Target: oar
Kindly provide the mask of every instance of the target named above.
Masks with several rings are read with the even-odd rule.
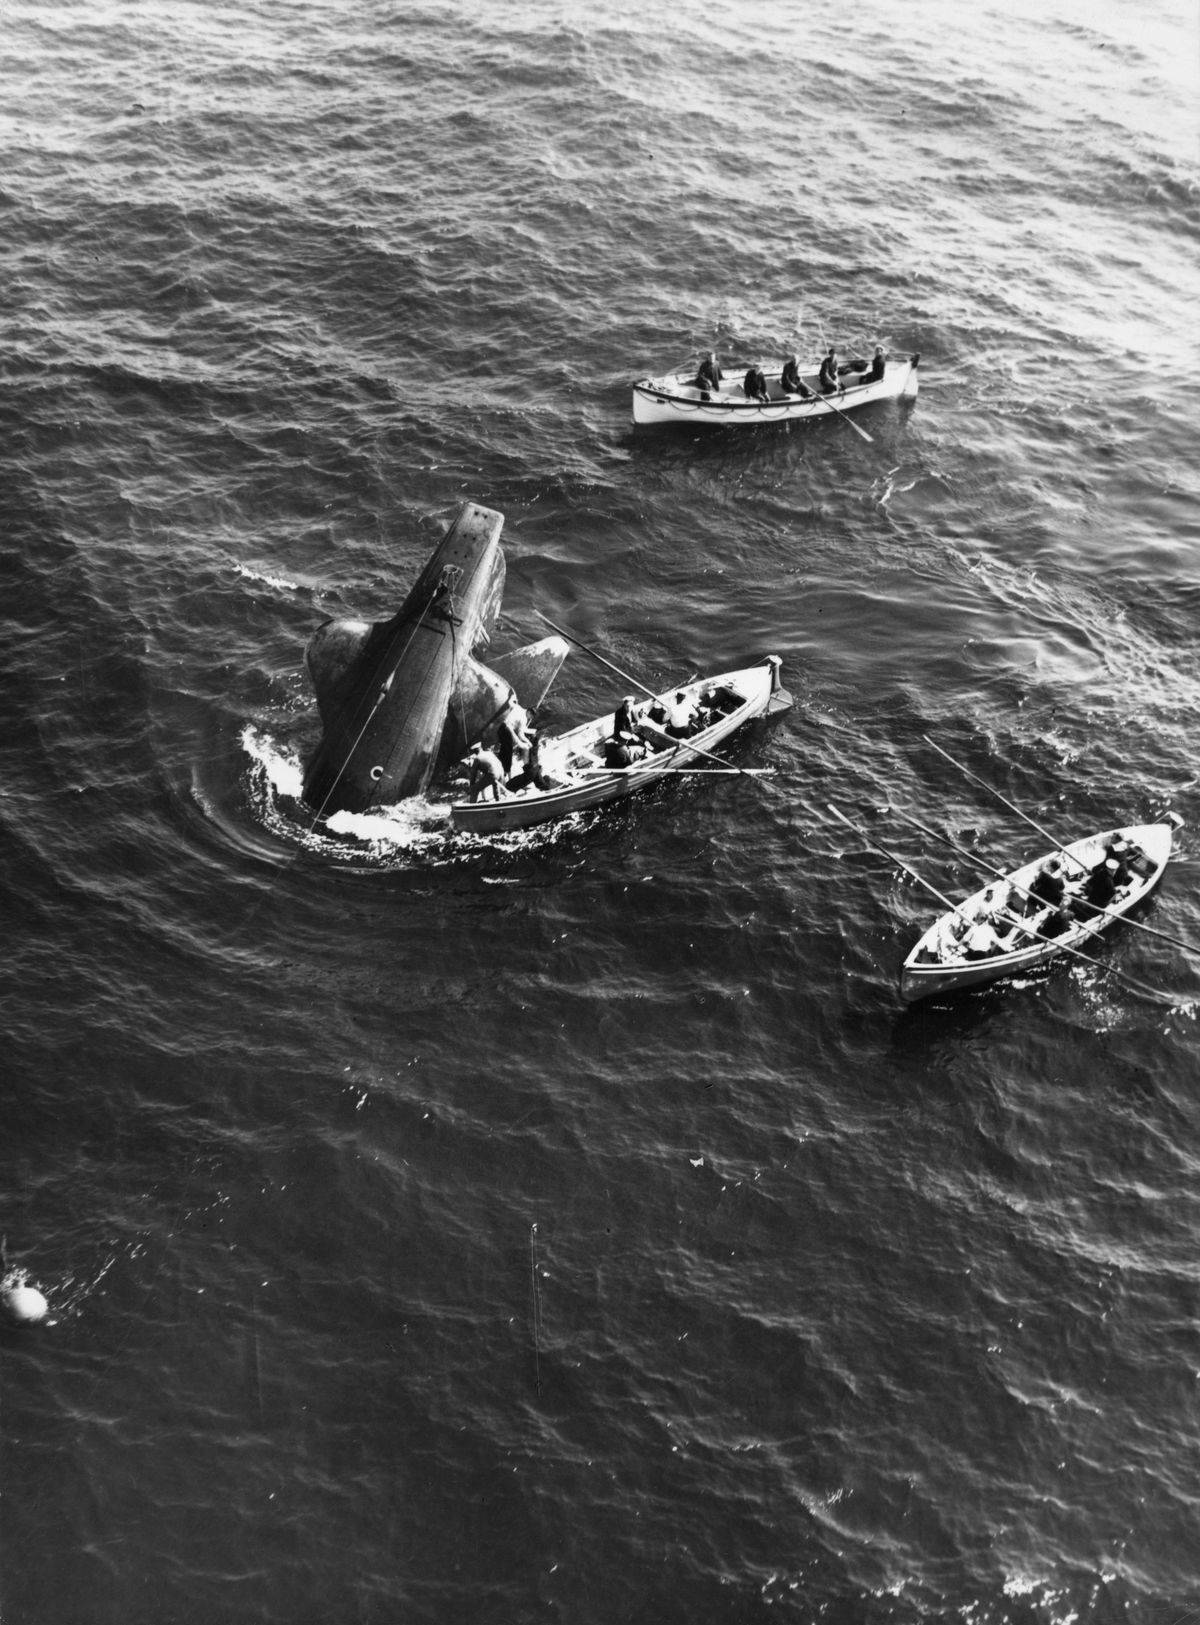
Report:
[[[968,778],[992,794],[1016,815],[1031,826],[1059,852],[1075,864],[1083,873],[1088,869],[1079,859],[1068,853],[1062,843],[997,790],[958,761],[947,751],[926,735],[921,735],[927,743]]]
[[[654,769],[657,776],[668,775],[683,776],[719,776],[723,774],[768,777],[777,773],[774,767],[745,769],[735,766],[716,768],[663,767]],[[610,768],[598,767],[581,770],[581,776],[606,776],[639,772],[655,765],[652,757],[644,761],[621,768]]]
[[[976,866],[1007,882],[1015,890],[1027,898],[1035,895],[1025,888],[1010,880],[1007,873],[980,855],[962,846],[951,837],[930,828],[912,814],[889,804],[889,809],[933,840],[942,842]],[[1044,899],[1036,899],[1045,906]]]
[[[1157,1003],[1178,1007],[1179,1002],[1144,984],[1108,963],[1033,930],[1026,925],[1023,929],[1025,934],[1106,973],[1111,974],[1135,991]],[[941,901],[949,912],[957,911],[958,905],[953,903],[894,853],[875,843],[833,804],[827,803],[829,810],[851,829],[868,847],[880,853],[896,864]],[[974,962],[983,965],[983,960]]]
[[[640,726],[648,729],[657,734],[677,752],[681,751],[694,754],[714,763],[721,769],[751,778],[756,770],[749,770],[728,762],[711,752],[694,744],[687,738],[678,738],[644,717],[638,719]],[[669,771],[665,768],[660,771]]]
[[[660,696],[629,674],[609,661],[590,646],[553,621],[543,613],[535,609],[534,613],[557,632],[614,673],[652,698],[658,700]],[[686,739],[678,739],[645,718],[639,718],[640,724],[652,730],[677,749],[682,748],[691,753],[712,761],[725,770],[752,777],[751,771],[730,764],[715,754],[693,744]]]
[[[867,442],[873,443],[873,437],[830,400],[828,396],[817,392],[816,399],[827,406],[840,417],[857,433]]]
[[[948,912],[954,912],[956,905],[895,853],[873,842],[843,813],[833,803],[827,803],[828,810],[845,824],[870,848],[883,855],[896,864],[942,903]]]
[[[1081,873],[1087,873],[1087,867],[1050,833],[985,781],[975,775],[927,736],[923,735],[928,743],[969,778],[991,792],[1008,808],[1032,827],[1056,849],[1058,853],[1078,867]],[[1139,921],[1129,919],[1126,915],[1092,904],[1096,911],[1111,918],[1125,920],[1127,924],[1157,937],[1193,955],[1200,954],[1200,948],[1160,929]]]
[[[623,680],[653,699],[658,699],[659,695],[640,681],[611,662],[601,655],[593,648],[565,629],[559,626],[543,613],[535,608],[534,613],[546,624]]]

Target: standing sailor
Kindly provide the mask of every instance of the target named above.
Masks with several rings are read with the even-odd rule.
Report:
[[[469,762],[470,775],[469,784],[471,801],[500,800],[506,793],[504,786],[505,774],[501,761],[496,754],[477,743],[471,747]]]
[[[522,761],[528,756],[531,744],[528,732],[528,714],[514,697],[510,697],[506,710],[497,728],[497,751],[506,780],[512,776],[515,757],[519,756]]]

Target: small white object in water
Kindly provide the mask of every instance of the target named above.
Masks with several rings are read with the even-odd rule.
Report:
[[[48,1303],[41,1291],[29,1285],[23,1272],[13,1272],[0,1283],[0,1307],[11,1321],[20,1324],[34,1324],[44,1319],[48,1312]]]

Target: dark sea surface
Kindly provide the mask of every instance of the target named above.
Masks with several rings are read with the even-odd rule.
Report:
[[[1199,20],[1193,0],[611,5],[313,0],[9,0],[0,55],[0,844],[5,922],[0,1234],[52,1306],[48,1324],[0,1334],[0,1620],[6,1625],[370,1622],[740,1625],[754,1620],[1177,1625],[1200,1612],[1200,955],[1198,613]],[[624,807],[505,842],[451,836],[441,795],[335,835],[310,834],[293,794],[318,726],[302,650],[327,614],[390,615],[464,499],[502,511],[508,574],[500,648],[544,635],[541,610],[652,686],[780,654],[796,708],[743,734],[731,754],[775,779],[686,779]],[[1186,822],[1150,920],[1180,945],[1125,927],[1101,952],[1161,1000],[1077,962],[941,1004],[900,1005],[898,963],[939,906],[880,846],[954,897],[976,889],[979,870],[906,818],[1007,865],[1047,844],[927,745],[924,734],[1061,837],[1176,812]],[[921,395],[844,422],[726,432],[633,430],[629,383],[717,348],[727,365],[832,343],[921,352]],[[551,732],[610,706],[626,685],[575,651],[540,718]]]

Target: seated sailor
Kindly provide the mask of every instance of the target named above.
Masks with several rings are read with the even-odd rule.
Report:
[[[716,698],[714,688],[710,684],[702,691],[696,706],[694,722],[696,731],[701,731],[719,719],[721,714],[716,705]]]
[[[701,361],[692,386],[706,393],[719,391],[723,377],[715,352],[710,350]]]
[[[1115,835],[1110,841],[1107,848],[1109,856],[1114,857],[1129,873],[1131,879],[1147,879],[1154,871],[1155,865],[1148,855],[1132,841],[1121,835]]]
[[[1025,901],[1025,913],[1030,914],[1048,905],[1056,907],[1062,903],[1065,890],[1062,859],[1055,853],[1043,862],[1028,888],[1028,895]]]
[[[762,404],[768,403],[770,398],[767,388],[765,376],[760,363],[756,363],[747,370],[743,383],[743,391],[747,399],[754,400]]]
[[[1054,939],[1075,928],[1076,922],[1067,907],[1061,905],[1048,908],[1044,917],[1039,922],[1035,922],[1035,927],[1040,937]]]
[[[1074,904],[1074,912],[1079,919],[1087,919],[1107,909],[1117,893],[1120,867],[1116,859],[1105,856],[1091,870],[1084,881],[1082,889]]]
[[[967,959],[976,959],[1008,951],[1015,922],[1008,910],[1010,895],[1008,884],[1001,883],[989,887],[983,894],[962,945]]]
[[[691,733],[695,715],[693,703],[685,691],[676,691],[674,700],[667,705],[666,732],[674,738],[685,738]]]
[[[781,388],[785,394],[794,394],[804,398],[811,398],[813,392],[800,378],[798,354],[793,354],[784,361],[780,380]]]
[[[633,696],[624,696],[614,716],[612,733],[616,737],[627,735],[635,739],[639,737],[637,715]]]
[[[834,392],[839,388],[839,378],[836,352],[835,348],[831,346],[822,360],[820,366],[818,378],[818,386],[821,393],[826,394]]]
[[[998,933],[989,919],[982,917],[976,919],[969,927],[962,939],[962,948],[965,959],[974,960],[988,957],[1007,951],[1008,944]]]
[[[873,358],[868,368],[858,381],[863,384],[871,384],[881,380],[885,377],[886,360],[882,346],[876,346]]]
[[[645,758],[647,752],[647,746],[639,740],[634,740],[625,735],[614,735],[604,742],[604,765],[609,768],[628,768]]]
[[[941,919],[923,955],[933,961],[943,963],[960,961],[963,957],[964,942],[972,927],[972,922],[956,909]]]
[[[742,705],[746,698],[728,683],[723,683],[713,691],[713,708],[721,715],[727,715]]]
[[[1116,893],[1120,894],[1125,891],[1133,884],[1134,876],[1123,855],[1110,849],[1108,863],[1116,866],[1111,871]]]
[[[1118,892],[1133,883],[1135,876],[1132,847],[1123,837],[1115,836],[1105,843],[1105,859],[1118,865],[1114,874],[1114,879]],[[1143,864],[1149,872],[1152,866],[1142,853]]]

